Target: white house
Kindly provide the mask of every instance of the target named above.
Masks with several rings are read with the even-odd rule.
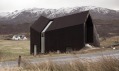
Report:
[[[24,35],[14,35],[12,38],[12,40],[27,40],[26,36]]]

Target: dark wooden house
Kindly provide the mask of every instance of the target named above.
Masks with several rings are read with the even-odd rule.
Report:
[[[62,52],[64,52],[68,50],[79,50],[85,46],[85,44],[89,44],[93,45],[97,47],[97,46],[101,46],[100,45],[98,38],[98,35],[94,24],[93,23],[91,16],[89,12],[90,11],[86,11],[84,12],[78,13],[66,16],[56,18],[52,19],[48,19],[48,18],[42,16],[36,21],[35,22],[32,26],[31,24],[30,31],[30,53],[33,54],[34,52],[34,46],[36,51],[37,49],[37,54],[42,53],[46,53],[52,51],[53,51],[53,52],[58,50]]]

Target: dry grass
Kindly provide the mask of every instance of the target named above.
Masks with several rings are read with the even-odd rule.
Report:
[[[9,60],[13,60],[17,59],[19,55],[26,56],[30,56],[29,52],[30,48],[29,43],[30,45],[29,41],[19,41],[5,40],[0,40],[0,57],[1,59],[0,60],[3,61]]]
[[[85,61],[78,59],[80,60],[75,60],[68,63],[62,64],[55,63],[51,61],[50,61],[40,64],[32,65],[34,64],[29,65],[25,64],[27,65],[23,66],[22,70],[37,71],[119,71],[119,59],[110,57],[102,57],[101,59],[97,61],[91,60],[85,60]]]
[[[119,42],[119,36],[113,36],[115,37],[106,38],[106,40],[102,41],[101,42],[101,46],[106,47],[107,47],[116,43],[117,42]]]
[[[25,60],[21,63],[23,63],[22,67],[16,68],[12,68],[12,69],[11,71],[119,71],[119,59],[118,59],[114,57],[103,57],[97,60],[92,60],[94,59],[90,60],[83,60],[79,59],[70,61],[65,63],[56,63],[50,60],[39,64],[33,64],[28,61]],[[9,71],[11,70],[1,70],[4,71]]]
[[[0,68],[0,71],[20,71],[21,68],[17,67],[11,67],[13,68],[9,67],[3,67],[5,68]]]

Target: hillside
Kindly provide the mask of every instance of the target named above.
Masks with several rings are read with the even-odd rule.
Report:
[[[72,14],[77,13],[84,11],[89,10],[91,15],[93,19],[93,21],[97,28],[99,34],[102,38],[102,36],[107,37],[112,36],[119,35],[118,30],[119,32],[119,11],[112,10],[104,8],[91,6],[84,6],[82,7],[67,8],[53,9],[49,9],[37,8],[27,9],[21,10],[17,10],[13,12],[1,12],[0,15],[0,34],[9,34],[18,33],[29,32],[29,29],[30,25],[42,15],[48,18],[54,18],[63,16]]]

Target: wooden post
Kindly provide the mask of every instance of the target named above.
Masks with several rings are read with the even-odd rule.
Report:
[[[18,63],[18,67],[20,67],[21,63],[21,56],[19,54]]]

